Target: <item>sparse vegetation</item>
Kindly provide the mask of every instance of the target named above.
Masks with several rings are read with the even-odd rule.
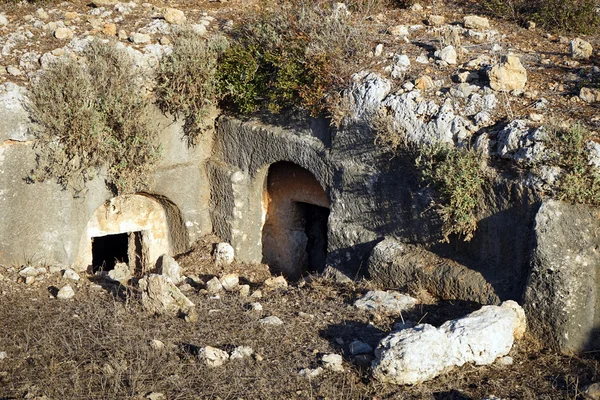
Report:
[[[95,40],[88,45],[83,54],[85,62],[81,64],[71,58],[63,58],[56,62],[32,85],[29,105],[37,139],[38,168],[32,172],[31,179],[39,181],[54,177],[63,187],[79,191],[84,189],[86,183],[101,173],[105,175],[107,186],[116,194],[138,191],[146,186],[148,176],[160,154],[156,141],[156,130],[144,123],[149,101],[141,83],[142,79],[133,67],[126,50],[117,47],[113,44]]]
[[[538,23],[545,28],[550,30],[562,32],[571,32],[581,34],[596,34],[600,28],[600,16],[596,10],[599,5],[597,0],[538,0],[534,1],[520,0],[486,0],[482,3],[486,9],[496,17],[509,19],[523,22],[527,20],[532,20]]]

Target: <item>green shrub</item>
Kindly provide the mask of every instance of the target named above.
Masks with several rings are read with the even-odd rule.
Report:
[[[483,198],[487,178],[480,164],[480,157],[474,150],[461,148],[451,148],[440,146],[424,146],[420,151],[416,163],[420,170],[424,181],[433,183],[438,195],[438,211],[443,221],[442,234],[447,242],[451,234],[457,234],[467,241],[471,239],[477,227],[478,217]]]
[[[197,137],[202,131],[204,127],[204,120],[212,108],[216,107],[219,95],[219,87],[216,77],[218,56],[229,46],[225,37],[215,37],[208,40],[191,31],[185,30],[174,37],[172,53],[164,57],[161,61],[157,77],[156,93],[158,106],[165,112],[169,112],[185,119],[185,132],[190,144],[195,144]]]
[[[54,64],[32,84],[29,104],[37,143],[38,166],[30,178],[39,181],[54,177],[63,187],[82,190],[87,182],[105,168],[107,186],[116,194],[139,191],[146,186],[148,175],[160,155],[156,140],[157,131],[144,123],[149,102],[141,78],[133,67],[132,62],[125,49],[115,47],[114,43],[104,43],[97,40],[91,42],[84,51],[84,66],[71,58],[63,58]]]
[[[589,163],[587,146],[593,136],[582,124],[576,124],[568,130],[555,127],[550,128],[548,145],[554,155],[550,163],[560,167],[564,172],[556,185],[556,195],[559,199],[573,203],[587,204],[600,206],[600,174]]]

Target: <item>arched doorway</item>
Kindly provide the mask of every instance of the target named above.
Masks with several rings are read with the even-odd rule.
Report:
[[[279,162],[271,165],[268,172],[264,200],[266,215],[262,234],[263,262],[269,265],[274,273],[282,273],[291,279],[296,279],[306,272],[320,272],[324,269],[327,255],[327,237],[329,209],[329,202],[323,189],[312,173],[298,165],[288,162]]]

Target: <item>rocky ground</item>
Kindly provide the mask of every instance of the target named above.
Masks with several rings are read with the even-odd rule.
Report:
[[[412,386],[394,385],[375,378],[371,365],[378,342],[393,331],[417,323],[439,326],[449,320],[459,318],[479,308],[475,303],[438,301],[423,291],[413,293],[418,304],[404,311],[386,309],[390,299],[361,304],[356,301],[377,287],[367,281],[339,283],[324,277],[313,277],[294,283],[269,276],[265,265],[217,264],[211,253],[215,238],[207,238],[195,246],[195,250],[178,258],[181,267],[179,289],[194,305],[194,312],[179,316],[150,314],[136,279],[123,286],[105,277],[50,268],[0,265],[0,398],[56,399],[69,398],[257,399],[274,398],[323,399],[580,399],[586,386],[600,379],[595,353],[574,357],[555,354],[527,336],[517,341],[508,354],[485,366],[477,366],[471,363],[449,369],[436,378]],[[418,347],[422,359],[434,351],[429,344]],[[178,274],[176,270],[163,267],[163,273]],[[398,294],[394,298],[404,301],[405,297]]]

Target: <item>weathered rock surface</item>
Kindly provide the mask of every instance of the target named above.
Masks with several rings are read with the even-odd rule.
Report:
[[[506,355],[512,347],[514,340],[522,337],[526,324],[523,310],[514,301],[508,301],[498,306],[485,306],[463,318],[446,322],[439,328],[426,324],[392,333],[381,341],[375,352],[376,359],[373,363],[373,376],[383,382],[399,384],[417,384],[433,378],[445,370],[471,362],[481,366],[493,363],[496,358]]]
[[[270,316],[260,319],[259,322],[260,324],[270,326],[276,326],[283,325],[283,322],[279,317],[275,316]]]
[[[32,139],[33,137],[29,130],[29,116],[25,108],[26,101],[25,88],[9,82],[0,85],[0,143],[6,140],[25,141]]]
[[[490,27],[489,20],[486,18],[474,15],[470,15],[464,17],[463,21],[465,28],[472,29],[477,29],[482,30],[491,28]]]
[[[519,58],[513,55],[512,55],[502,57],[502,58],[499,64],[493,66],[488,75],[492,89],[499,91],[506,91],[521,90],[525,87],[527,80],[527,73]]]
[[[57,299],[60,299],[65,300],[73,298],[75,295],[75,293],[73,289],[70,285],[66,285],[59,290],[56,296]]]
[[[386,313],[399,315],[404,311],[406,311],[412,308],[417,304],[417,300],[407,295],[392,291],[369,291],[361,298],[355,301],[354,306],[360,310],[375,311],[382,313]]]
[[[342,372],[344,371],[343,364],[343,360],[341,355],[335,354],[326,354],[325,356],[324,354],[321,360],[325,368],[335,372]]]
[[[139,286],[142,291],[142,304],[147,311],[156,314],[189,314],[193,312],[194,304],[185,296],[179,290],[170,279],[164,276],[155,274],[152,274],[139,281]]]
[[[115,264],[114,268],[108,271],[107,276],[112,280],[116,282],[120,282],[121,284],[126,285],[132,277],[132,272],[128,264],[123,262],[119,262]]]
[[[230,292],[235,291],[239,289],[239,276],[236,274],[228,274],[220,278],[220,282],[224,290]]]
[[[225,362],[229,360],[229,355],[226,351],[216,348],[209,346],[200,349],[198,353],[198,358],[205,363],[208,367],[217,367],[222,366]]]
[[[442,258],[418,246],[402,243],[392,238],[387,238],[376,245],[372,252],[368,262],[368,270],[371,277],[374,281],[386,287],[393,287],[407,290],[410,284],[416,281],[426,290],[433,295],[443,299],[473,301],[482,304],[498,304],[500,301],[493,288],[480,273],[472,270],[451,260]]]
[[[600,324],[600,316],[597,311],[600,300],[600,293],[596,278],[600,268],[600,258],[598,234],[600,227],[597,210],[589,206],[573,205],[550,199],[542,204],[535,218],[534,235],[535,245],[531,260],[531,271],[524,296],[524,307],[530,322],[531,331],[548,345],[565,352],[577,352],[600,347],[600,334],[597,329]]]
[[[582,87],[580,91],[580,93],[579,97],[583,100],[588,103],[593,103],[600,102],[600,90],[594,88]]]
[[[177,285],[182,281],[181,272],[181,268],[177,262],[174,258],[164,253],[157,261],[157,273],[162,275],[170,279],[173,283]]]
[[[570,42],[570,46],[571,54],[574,59],[579,59],[586,60],[590,58],[593,53],[593,49],[592,45],[588,42],[579,38],[575,38]]]
[[[229,265],[233,262],[235,254],[233,247],[228,243],[219,243],[216,247],[214,252],[214,256],[216,264],[221,266],[222,265]]]

